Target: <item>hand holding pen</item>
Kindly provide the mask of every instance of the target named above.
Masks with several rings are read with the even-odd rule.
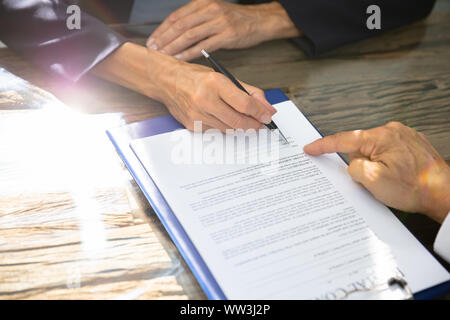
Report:
[[[216,72],[208,67],[197,64],[191,64],[153,50],[149,49],[142,53],[147,60],[144,64],[134,64],[147,71],[147,76],[139,77],[139,72],[134,73],[141,90],[145,94],[151,90],[153,94],[149,95],[165,104],[173,117],[188,129],[193,130],[195,121],[201,121],[203,131],[214,127],[225,133],[227,129],[258,129],[262,127],[263,123],[270,122],[272,116],[276,111],[267,101],[262,90],[247,84],[242,83],[246,90],[251,93],[251,97],[238,88],[224,75]],[[121,48],[114,53],[129,62],[126,51],[122,54]],[[126,44],[120,48],[132,47],[136,45]],[[135,61],[139,61],[138,57],[133,57]],[[127,68],[122,68],[125,72],[129,72]]]
[[[251,95],[247,91],[241,84],[241,83],[234,78],[224,67],[213,58],[210,54],[205,51],[207,50],[202,49],[201,52],[204,56],[211,64],[213,68],[215,71],[224,75],[234,83],[237,87],[248,95]],[[288,141],[284,135],[274,122],[270,120],[270,122],[268,121],[260,121],[262,122],[271,130],[278,130],[278,132],[282,138],[285,143],[288,143]],[[266,119],[261,119],[264,120],[268,120]]]

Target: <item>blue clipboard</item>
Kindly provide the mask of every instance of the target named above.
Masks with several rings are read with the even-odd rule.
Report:
[[[107,134],[121,158],[137,183],[170,236],[185,261],[191,270],[209,299],[218,300],[223,300],[227,298],[213,276],[203,259],[200,255],[185,231],[154,182],[145,169],[131,148],[130,143],[134,140],[185,128],[171,116],[167,115],[108,130]],[[450,280],[436,286],[414,294],[414,299],[430,299],[444,294],[450,291]],[[265,92],[266,98],[271,104],[275,104],[290,100],[279,88]]]

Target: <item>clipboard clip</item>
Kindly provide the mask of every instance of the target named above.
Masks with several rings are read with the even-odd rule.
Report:
[[[409,286],[406,280],[400,275],[395,276],[391,277],[384,283],[375,284],[368,288],[360,288],[345,292],[347,293],[337,299],[342,300],[349,298],[349,296],[364,292],[369,293],[378,293],[373,299],[382,299],[386,300],[393,299],[399,299],[400,296],[404,300],[413,300],[414,298],[412,291]],[[400,291],[401,293],[397,292]]]
[[[413,300],[414,298],[413,293],[409,286],[407,282],[404,278],[399,276],[397,276],[390,278],[388,281],[388,285],[392,287],[393,286],[397,285],[401,287],[405,292],[406,293],[405,300]]]

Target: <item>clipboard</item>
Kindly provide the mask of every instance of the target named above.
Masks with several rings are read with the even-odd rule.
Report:
[[[205,262],[195,247],[181,224],[167,203],[157,186],[147,172],[131,148],[130,143],[134,140],[173,131],[179,129],[184,129],[184,127],[170,115],[167,115],[111,129],[106,132],[108,136],[122,160],[149,202],[185,261],[193,273],[208,298],[214,300],[225,300],[227,298],[215,279]],[[400,285],[402,290],[405,290],[405,299],[431,299],[441,295],[450,291],[450,281],[445,282],[438,285],[413,294],[403,278],[390,278],[387,285]],[[265,92],[266,98],[271,104],[275,104],[290,100],[279,88]]]

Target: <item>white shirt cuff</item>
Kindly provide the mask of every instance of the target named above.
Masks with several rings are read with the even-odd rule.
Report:
[[[448,262],[450,263],[450,211],[440,228],[434,243],[434,251],[438,254],[444,259]]]

